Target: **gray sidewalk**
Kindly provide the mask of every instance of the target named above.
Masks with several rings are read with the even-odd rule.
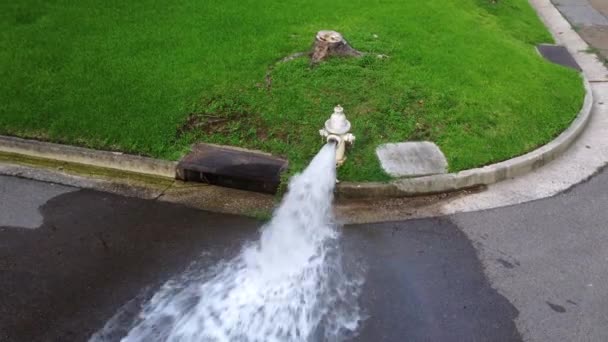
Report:
[[[575,28],[584,40],[596,50],[603,62],[608,63],[608,0],[551,0],[561,12]]]

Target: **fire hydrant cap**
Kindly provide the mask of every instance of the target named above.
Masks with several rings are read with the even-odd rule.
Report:
[[[351,126],[350,122],[346,118],[342,107],[339,105],[334,108],[334,112],[331,116],[329,120],[327,120],[325,124],[325,128],[329,133],[336,134],[345,134],[350,130]]]

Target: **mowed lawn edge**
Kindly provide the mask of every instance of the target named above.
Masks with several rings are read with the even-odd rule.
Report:
[[[12,135],[175,160],[186,153],[191,143],[200,141],[260,149],[289,159],[292,173],[302,169],[323,144],[317,133],[337,103],[344,107],[357,140],[338,176],[345,181],[379,181],[390,179],[379,167],[374,151],[380,143],[427,139],[438,144],[448,159],[450,171],[458,171],[508,159],[532,150],[554,138],[570,124],[582,105],[584,91],[580,77],[576,72],[543,60],[534,49],[537,43],[551,42],[551,38],[526,0],[493,3],[483,0],[407,2],[359,1],[312,2],[304,4],[269,1],[182,1],[162,3],[144,0],[130,3],[81,1],[28,1],[1,4],[0,72],[1,76],[0,134]],[[341,31],[352,46],[367,53],[363,58],[335,58],[312,68],[306,57],[276,64],[281,58],[310,48],[314,35],[320,28]]]

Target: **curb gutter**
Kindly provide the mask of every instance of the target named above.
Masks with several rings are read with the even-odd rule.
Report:
[[[400,197],[448,192],[493,184],[504,180],[522,175],[538,168],[557,158],[572,144],[585,128],[589,120],[593,103],[593,97],[589,81],[583,76],[586,93],[583,106],[581,110],[570,126],[555,139],[547,144],[529,153],[501,162],[478,168],[466,170],[455,173],[444,174],[394,180],[387,183],[361,183],[343,182],[338,185],[337,192],[340,197],[351,198]]]
[[[91,166],[131,172],[148,175],[164,177],[174,179],[176,171],[177,162],[161,160],[116,152],[102,151],[66,145],[29,140],[14,137],[4,136],[0,136],[0,152],[10,153],[34,157],[54,160]]]

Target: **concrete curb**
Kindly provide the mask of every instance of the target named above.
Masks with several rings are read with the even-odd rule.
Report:
[[[593,97],[589,82],[583,76],[586,93],[583,107],[569,128],[549,143],[527,154],[509,160],[479,168],[453,173],[395,180],[388,183],[365,182],[361,183],[344,182],[339,184],[336,189],[337,195],[344,198],[363,198],[402,197],[424,195],[461,190],[487,185],[524,174],[540,167],[555,159],[568,148],[584,129],[589,120],[593,101]],[[34,157],[131,172],[174,179],[176,174],[177,162],[156,159],[114,152],[101,151],[84,148],[5,136],[0,136],[0,152],[11,153]]]
[[[501,162],[478,168],[461,171],[461,172],[395,180],[387,183],[354,183],[348,182],[340,183],[337,188],[338,196],[349,198],[395,197],[423,195],[460,190],[487,185],[525,174],[542,166],[557,158],[572,144],[584,129],[589,121],[593,102],[593,96],[589,82],[586,77],[582,75],[586,93],[583,106],[579,113],[570,126],[555,139],[547,144],[529,153]]]
[[[0,152],[13,153],[33,157],[41,158],[105,168],[163,177],[175,179],[177,162],[161,160],[115,152],[101,151],[78,147],[23,139],[14,137],[4,136],[0,136]]]

